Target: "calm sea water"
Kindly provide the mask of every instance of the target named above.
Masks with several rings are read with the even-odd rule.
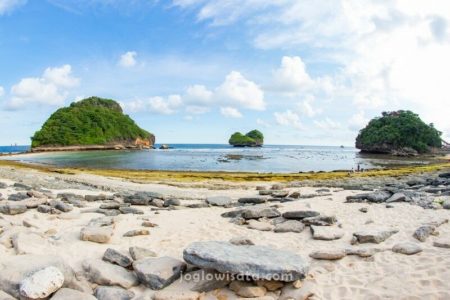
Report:
[[[359,153],[357,149],[348,147],[344,148],[327,146],[303,146],[267,145],[261,148],[234,148],[228,145],[192,144],[171,144],[173,150],[115,151],[63,152],[28,154],[13,156],[5,156],[1,159],[13,159],[28,162],[65,167],[75,167],[148,170],[181,170],[204,171],[235,171],[266,172],[296,172],[319,171],[350,170],[358,165],[365,169],[408,164],[425,164],[430,162],[424,158],[405,159],[382,155],[364,155]],[[15,152],[9,150],[5,151],[0,146],[0,152]]]

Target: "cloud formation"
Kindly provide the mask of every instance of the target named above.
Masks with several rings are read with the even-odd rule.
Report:
[[[230,107],[221,107],[220,110],[221,114],[226,117],[231,118],[241,118],[242,116],[242,114],[236,108]]]
[[[8,13],[21,6],[25,5],[27,2],[27,0],[1,0],[0,3],[0,16],[4,14]]]
[[[129,51],[123,54],[122,54],[119,60],[118,65],[125,68],[130,68],[136,65],[137,64],[136,55],[137,57],[137,52],[133,51]]]

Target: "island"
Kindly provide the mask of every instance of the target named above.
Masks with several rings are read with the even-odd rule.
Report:
[[[40,130],[36,132],[32,138],[31,152],[54,151],[106,150],[135,149],[152,148],[155,142],[155,136],[147,131],[139,127],[128,115],[124,114],[122,109],[118,102],[113,100],[96,97],[90,97],[83,100],[71,103],[69,107],[60,108],[49,117]]]
[[[231,136],[229,140],[229,144],[235,147],[261,147],[264,143],[264,138],[263,134],[259,131],[255,129],[251,131],[244,135],[240,132],[236,132]]]
[[[424,154],[433,152],[442,148],[443,142],[441,137],[442,133],[435,128],[433,124],[427,124],[421,120],[419,116],[411,111],[400,110],[392,112],[383,112],[381,117],[377,117],[371,120],[367,126],[360,131],[356,139],[356,147],[363,152],[370,153],[376,153],[389,154],[399,156],[414,156],[420,154]]]

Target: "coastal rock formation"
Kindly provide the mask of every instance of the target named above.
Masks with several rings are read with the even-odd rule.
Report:
[[[70,106],[59,109],[49,117],[40,130],[36,132],[32,138],[32,151],[49,151],[113,149],[138,148],[149,148],[153,146],[155,142],[155,136],[139,127],[135,123],[129,116],[124,114],[121,107],[117,102],[113,100],[95,97],[91,97],[77,102],[73,102]]]
[[[244,135],[240,132],[236,132],[231,136],[229,140],[229,144],[235,147],[261,147],[264,143],[264,137],[262,133],[257,130],[253,130]]]

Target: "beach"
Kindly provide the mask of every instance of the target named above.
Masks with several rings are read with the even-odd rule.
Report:
[[[204,181],[202,185],[173,182],[142,182],[80,172],[68,174],[10,166],[1,166],[0,173],[1,206],[35,202],[31,207],[49,204],[50,211],[43,213],[41,209],[29,208],[18,214],[0,214],[0,265],[10,267],[0,277],[0,288],[16,297],[19,291],[7,284],[5,276],[20,278],[21,267],[11,268],[11,264],[19,264],[17,259],[58,257],[72,270],[77,282],[69,287],[87,294],[98,293],[99,287],[114,286],[131,297],[125,299],[403,299],[448,299],[450,295],[450,250],[444,246],[450,246],[450,210],[444,208],[448,199],[448,180],[438,175],[449,171],[449,167],[428,173],[410,174],[403,177],[378,177],[361,179],[308,182],[296,181],[280,183],[269,181],[237,182],[220,182]],[[135,280],[132,267],[123,268],[101,260],[107,248],[111,248],[129,258],[129,247],[141,247],[154,252],[154,259],[169,257],[184,264],[183,251],[195,242],[221,241],[227,243],[232,239],[249,240],[255,245],[268,247],[274,251],[287,251],[302,258],[310,267],[304,279],[269,288],[256,282],[245,283],[257,288],[241,287],[228,283],[192,292],[192,283],[178,277],[161,290],[155,290]],[[389,185],[404,185],[405,192],[412,191],[429,195],[430,199],[387,201],[360,201],[356,195],[385,189]],[[330,224],[303,225],[300,231],[296,226],[299,219],[285,219],[285,212],[317,212],[322,216],[334,216]],[[85,234],[93,220],[108,220],[110,232],[106,242],[96,242]],[[277,210],[283,217],[266,215],[249,219],[223,217],[224,213],[241,209],[253,209],[260,213],[259,208]],[[390,232],[396,232],[379,243],[355,243],[355,232]],[[127,196],[140,192],[151,192],[156,199],[146,204],[126,200]],[[121,278],[100,270],[102,263],[123,269],[133,279]],[[434,224],[434,229],[422,243],[412,235],[423,224]],[[335,237],[326,240],[314,238],[310,228],[323,229]],[[406,244],[414,248],[414,254],[406,255],[392,250]],[[33,196],[12,202],[11,195],[25,193]],[[224,206],[211,205],[218,196],[228,201]],[[426,185],[424,179],[443,179],[436,186]],[[202,268],[188,263],[185,275]],[[119,207],[125,207],[135,213],[117,213]],[[124,237],[126,232],[140,230],[136,236]],[[282,223],[292,225],[282,230],[278,229]],[[60,201],[60,207],[51,201]]]

